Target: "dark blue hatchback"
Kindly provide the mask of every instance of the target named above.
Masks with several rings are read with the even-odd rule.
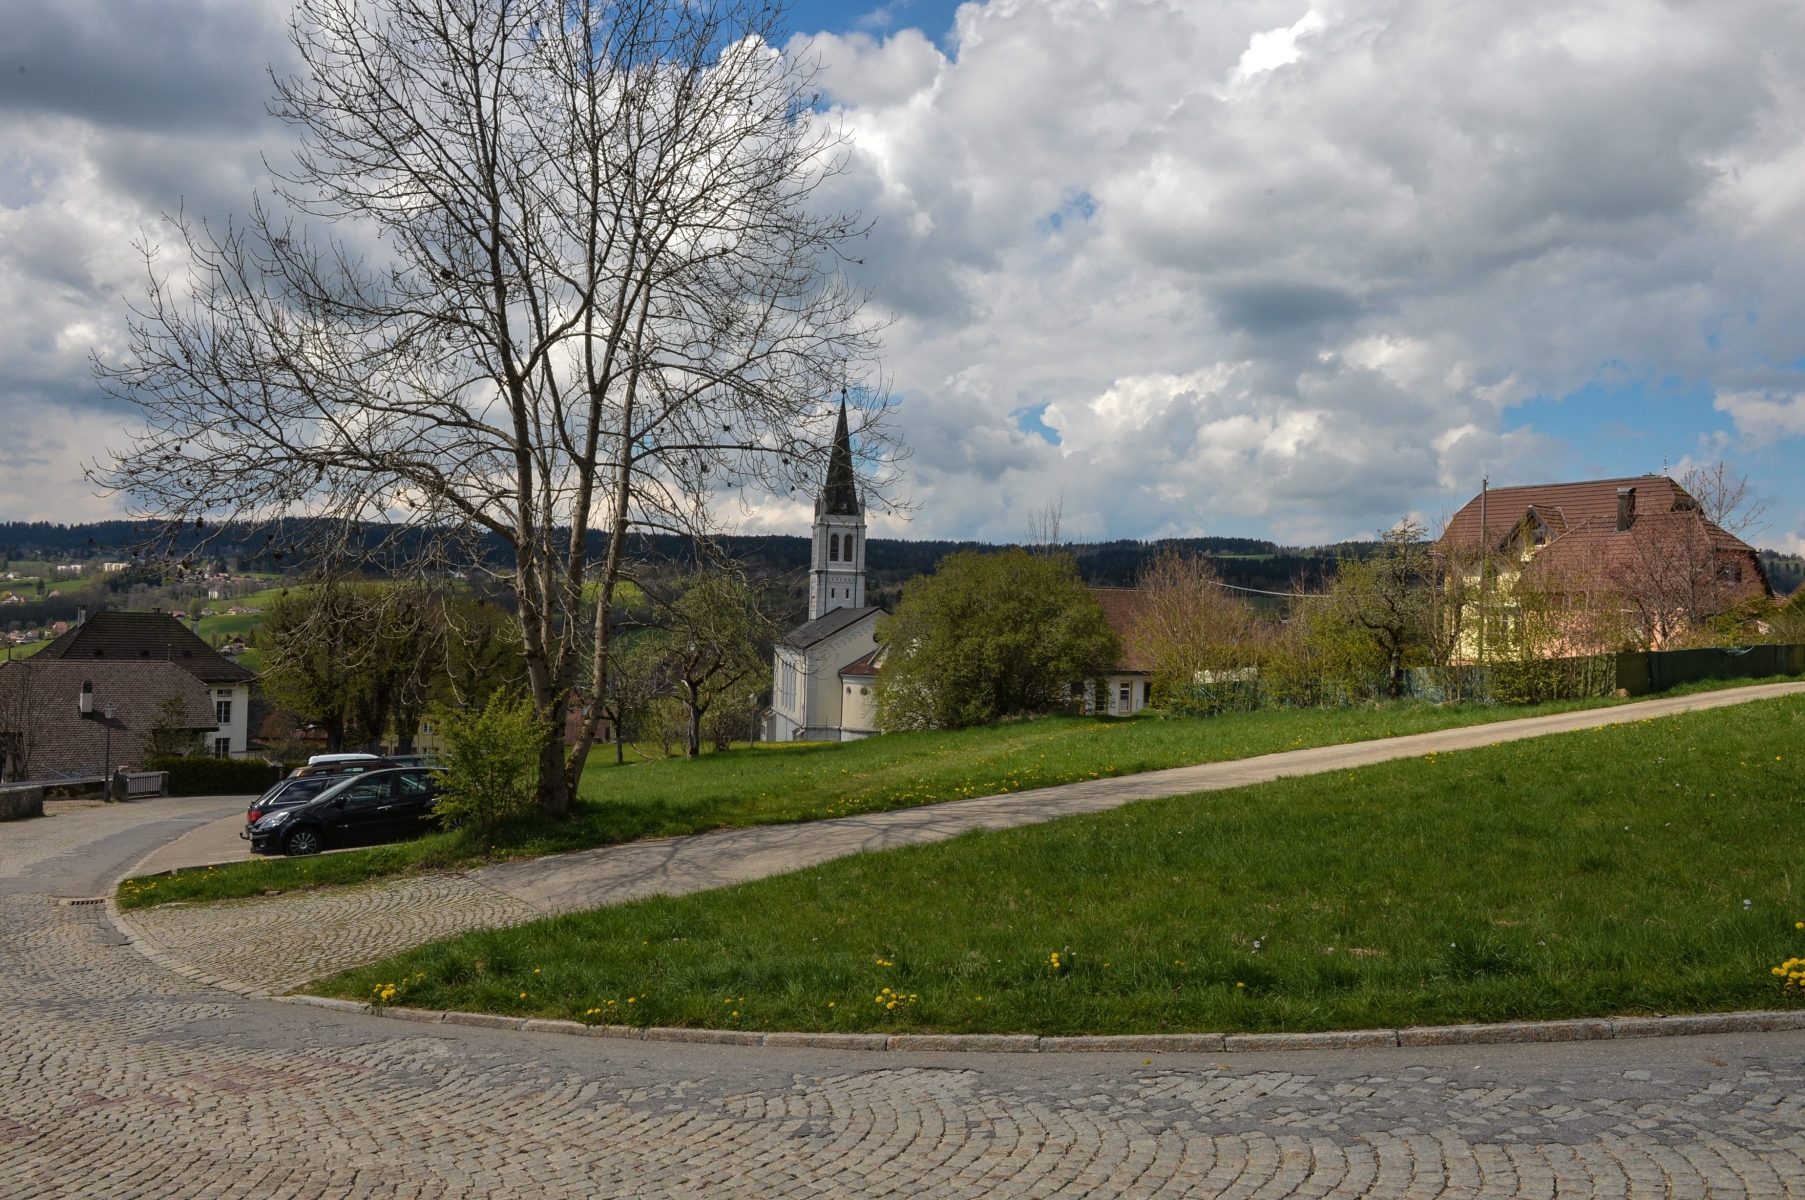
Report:
[[[327,848],[367,844],[418,834],[428,829],[438,791],[431,771],[414,768],[371,771],[349,776],[307,777],[289,782],[309,782],[318,777],[326,785],[317,794],[299,803],[269,811],[250,824],[246,832],[254,854],[310,855]]]

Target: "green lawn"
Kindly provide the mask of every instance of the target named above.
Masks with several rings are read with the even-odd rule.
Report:
[[[598,746],[583,780],[578,808],[567,820],[532,819],[492,834],[434,833],[411,842],[302,861],[280,859],[240,864],[120,893],[122,905],[217,899],[364,880],[369,878],[725,828],[824,819],[1204,762],[1221,761],[1298,748],[1414,733],[1619,702],[1592,699],[1537,706],[1435,705],[1406,701],[1339,709],[1284,710],[1179,719],[1046,718],[960,731],[899,734],[857,742],[768,745],[683,759],[615,766],[608,747]]]
[[[317,984],[317,992],[368,1000],[392,986],[391,1003],[616,1022],[766,1029],[1076,1033],[1354,1028],[1430,1023],[1793,1006],[1770,969],[1805,948],[1805,873],[1795,880],[1805,846],[1805,698],[1790,698],[1122,808],[1108,813],[851,859],[727,890],[643,902],[452,939]]]

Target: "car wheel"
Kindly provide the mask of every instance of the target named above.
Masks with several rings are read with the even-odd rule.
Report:
[[[283,845],[284,853],[289,856],[305,856],[319,853],[323,847],[322,840],[318,832],[310,829],[299,829],[288,835]]]

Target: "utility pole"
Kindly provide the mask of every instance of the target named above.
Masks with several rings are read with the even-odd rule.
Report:
[[[1481,513],[1481,567],[1479,621],[1479,642],[1478,657],[1482,676],[1484,670],[1486,650],[1486,614],[1488,594],[1489,554],[1488,507],[1489,493],[1489,471],[1482,478]]]

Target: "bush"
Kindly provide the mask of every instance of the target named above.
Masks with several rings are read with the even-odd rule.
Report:
[[[877,640],[888,647],[877,685],[878,722],[885,731],[967,727],[1014,715],[1051,711],[1067,705],[1072,684],[1112,668],[1122,650],[1096,598],[1086,589],[1070,555],[1037,555],[1014,549],[996,553],[958,552],[939,561],[935,575],[907,583],[895,614],[878,621]]]
[[[233,759],[206,757],[172,756],[150,759],[147,770],[169,772],[169,795],[174,796],[261,794],[282,778],[282,766],[260,759]]]
[[[434,812],[447,827],[493,825],[532,809],[535,803],[540,748],[546,731],[532,700],[513,691],[495,691],[481,710],[438,710],[432,717],[446,744],[436,776],[441,790]]]

